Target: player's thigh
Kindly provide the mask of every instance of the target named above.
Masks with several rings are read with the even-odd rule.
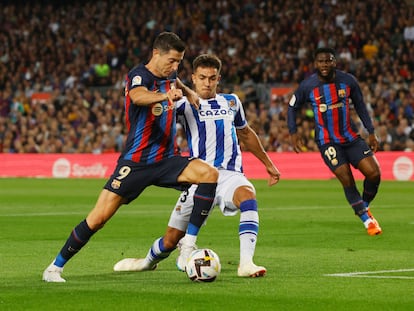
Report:
[[[197,185],[192,185],[190,188],[182,192],[175,205],[173,209],[169,219],[168,226],[182,231],[185,231],[187,227],[192,211],[194,203],[193,198]]]
[[[218,174],[217,169],[213,167],[203,160],[199,159],[193,159],[182,172],[178,178],[178,181],[185,182],[193,184],[204,183],[212,183],[217,182]]]
[[[242,173],[229,171],[225,170],[219,170],[219,179],[217,188],[216,193],[216,198],[217,204],[224,215],[236,215],[239,205],[235,203],[234,196],[237,190],[245,187],[250,189],[255,198],[255,189],[253,185]]]
[[[349,160],[353,167],[359,169],[363,175],[371,179],[380,178],[380,168],[378,163],[375,157],[373,152],[365,141],[361,138],[355,141],[347,147],[346,152],[347,152],[347,156]]]
[[[320,146],[319,149],[321,155],[325,163],[329,168],[332,172],[334,172],[340,167],[344,164],[348,164],[348,160],[346,156],[346,153],[342,146],[338,144],[327,144]]]
[[[142,165],[138,165],[132,161],[124,160],[119,160],[112,174],[103,188],[123,198],[126,204],[130,202],[140,195],[143,190],[152,183],[152,179],[151,170],[147,167]]]

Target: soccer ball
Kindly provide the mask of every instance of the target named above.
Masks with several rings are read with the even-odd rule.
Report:
[[[213,282],[219,274],[221,270],[221,266],[220,261],[218,256],[215,252],[210,249],[205,248],[203,249],[197,249],[192,252],[188,258],[185,270],[187,275],[190,280],[198,282]]]

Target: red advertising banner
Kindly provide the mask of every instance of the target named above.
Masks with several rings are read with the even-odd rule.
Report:
[[[0,177],[26,177],[49,178],[105,178],[110,176],[116,164],[119,155],[118,153],[97,155],[91,154],[0,154]],[[311,153],[268,153],[281,172],[281,179],[332,179],[334,176],[325,165],[319,153],[315,152]],[[414,180],[414,152],[380,152],[375,154],[381,166],[382,176],[382,180],[402,180],[400,181]],[[247,152],[243,154],[244,159],[243,164],[245,173],[248,178],[255,179],[267,179],[267,174],[265,168],[252,154]],[[363,179],[363,175],[354,170],[355,178],[359,180]]]

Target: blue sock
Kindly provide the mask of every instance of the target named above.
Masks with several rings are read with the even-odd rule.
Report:
[[[359,215],[359,216],[362,221],[363,222],[364,222],[369,219],[370,219],[370,218],[367,212],[366,212],[361,215]]]
[[[187,232],[185,233],[195,236],[197,236],[200,229],[200,227],[198,227],[193,224],[189,223],[187,228]]]

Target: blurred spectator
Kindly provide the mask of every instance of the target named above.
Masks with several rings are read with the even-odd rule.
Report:
[[[399,145],[405,139],[405,149],[409,149],[413,139],[406,128],[412,128],[414,104],[414,8],[402,0],[306,1],[302,0],[270,1],[253,0],[245,2],[200,0],[196,3],[185,1],[168,1],[168,10],[153,10],[152,1],[144,0],[139,2],[114,0],[100,1],[3,1],[0,9],[0,144],[1,152],[93,152],[98,153],[120,151],[123,144],[123,94],[125,74],[136,64],[150,57],[152,40],[160,31],[169,30],[177,32],[187,44],[186,56],[180,67],[179,77],[187,84],[191,84],[191,60],[200,53],[216,53],[223,61],[221,89],[237,93],[246,108],[246,115],[269,150],[290,151],[289,141],[285,134],[287,98],[270,98],[270,87],[288,84],[292,88],[313,72],[312,50],[319,46],[331,46],[337,50],[338,66],[355,75],[363,87],[364,96],[378,130],[384,138],[383,150],[404,148]],[[304,110],[301,130],[309,135],[307,148],[312,151],[312,125]],[[45,91],[52,96],[42,103],[32,101],[32,94]]]

